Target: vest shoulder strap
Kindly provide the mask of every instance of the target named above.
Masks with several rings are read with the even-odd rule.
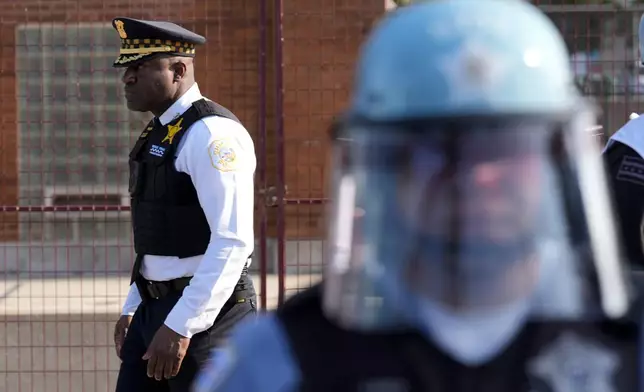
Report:
[[[195,121],[210,116],[217,116],[227,118],[241,124],[241,121],[229,110],[223,106],[215,102],[207,100],[203,98],[193,103],[192,108],[194,109],[192,112],[195,117]]]
[[[189,109],[170,123],[166,125],[169,133],[171,128],[173,131],[173,143],[171,143],[171,149],[170,153],[173,155],[180,141],[191,126],[198,121],[206,117],[216,116],[228,118],[240,124],[241,124],[240,120],[228,109],[212,101],[211,102],[203,98],[201,100],[195,101]]]
[[[143,146],[147,143],[148,138],[151,132],[153,131],[156,124],[153,118],[146,126],[141,133],[129,155],[130,159],[136,159]]]
[[[418,334],[405,331],[390,333],[385,331],[369,333],[342,328],[324,316],[323,306],[322,285],[318,284],[307,290],[293,296],[277,309],[276,314],[284,329],[292,352],[302,374],[307,375],[302,382],[302,390],[322,390],[318,384],[338,386],[332,379],[341,378],[344,384],[355,390],[361,385],[374,378],[372,374],[383,374],[385,378],[405,379],[410,382],[410,390],[431,391],[436,382],[419,378],[419,374],[427,373],[427,369],[435,365],[428,357],[428,343]],[[417,389],[411,386],[420,384],[424,387]],[[352,369],[349,374],[345,369]]]
[[[278,307],[276,313],[281,320],[285,323],[295,322],[299,319],[298,314],[302,315],[302,312],[318,309],[321,307],[321,297],[322,293],[321,284],[317,284],[303,291],[286,300],[284,304]]]
[[[319,370],[326,367],[319,364],[328,364],[333,354],[320,351],[324,348],[333,347],[334,343],[338,343],[335,338],[337,334],[335,328],[331,327],[329,321],[323,316],[322,305],[322,286],[318,284],[291,297],[275,311],[277,318],[283,327],[295,359],[302,373],[314,380],[322,376]],[[312,335],[315,339],[311,340]]]

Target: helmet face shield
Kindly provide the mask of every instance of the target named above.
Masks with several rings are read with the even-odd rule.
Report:
[[[340,315],[359,318],[350,322],[366,325],[396,324],[401,318],[413,322],[424,302],[431,302],[456,311],[464,312],[498,308],[520,301],[530,301],[536,317],[559,317],[601,312],[592,236],[588,229],[589,217],[580,186],[579,160],[588,146],[573,146],[587,140],[570,136],[567,123],[537,119],[496,119],[492,121],[457,121],[432,123],[348,126],[344,131],[350,138],[336,144],[337,152],[345,158],[337,165],[335,202],[331,221],[328,284],[335,287],[330,308],[348,306]],[[619,262],[616,256],[608,262]],[[340,299],[345,292],[350,298]]]

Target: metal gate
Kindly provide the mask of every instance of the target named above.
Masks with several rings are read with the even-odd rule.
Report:
[[[271,308],[293,292],[314,284],[320,277],[323,260],[325,181],[330,163],[326,131],[332,118],[347,104],[355,56],[364,35],[388,6],[384,0],[331,1],[327,0],[141,0],[136,2],[113,0],[0,0],[0,272],[0,391],[113,391],[118,362],[112,350],[112,327],[127,292],[132,257],[127,186],[127,153],[148,117],[126,111],[117,73],[110,65],[120,44],[108,21],[117,16],[176,21],[206,36],[209,42],[197,52],[197,79],[203,93],[229,107],[242,119],[255,141],[258,166],[256,178],[256,247],[253,274],[260,289],[262,309]],[[610,133],[640,108],[642,76],[637,61],[635,30],[642,10],[632,2],[542,0],[538,2],[565,35],[578,76],[578,88],[594,98],[603,111],[602,124]]]

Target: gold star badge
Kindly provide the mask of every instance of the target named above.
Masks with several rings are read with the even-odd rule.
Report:
[[[181,130],[182,130],[181,124],[183,120],[183,118],[178,121],[176,125],[172,125],[168,124],[167,126],[168,130],[167,134],[163,140],[162,139],[162,143],[168,141],[170,145],[171,144],[172,144],[174,136]]]
[[[117,30],[121,39],[125,39],[127,38],[127,34],[125,31],[124,26],[124,22],[120,20],[116,20],[114,23]]]

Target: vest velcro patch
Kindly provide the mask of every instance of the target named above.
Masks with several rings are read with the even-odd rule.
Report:
[[[166,148],[156,145],[153,144],[150,149],[149,152],[151,155],[159,157],[163,157],[166,151]]]
[[[616,178],[619,181],[625,181],[635,183],[639,185],[644,185],[644,159],[638,157],[628,156],[624,156],[621,163],[617,173]]]

